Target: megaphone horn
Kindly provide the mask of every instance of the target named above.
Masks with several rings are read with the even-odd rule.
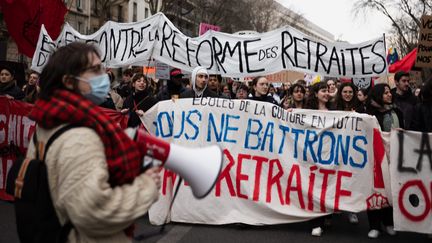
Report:
[[[195,197],[200,199],[206,197],[213,188],[218,178],[222,168],[222,164],[223,154],[221,148],[217,145],[213,145],[201,148],[189,148],[174,144],[171,144],[163,140],[149,134],[141,129],[132,129],[128,128],[127,132],[138,144],[142,150],[142,154],[150,156],[162,162],[162,166],[180,175],[190,186]]]

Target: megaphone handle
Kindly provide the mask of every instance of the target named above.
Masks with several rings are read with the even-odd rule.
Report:
[[[165,226],[168,220],[168,218],[171,212],[174,201],[176,198],[181,184],[183,180],[182,177],[179,176],[179,180],[175,190],[174,193],[173,197],[170,203],[165,221],[160,230],[160,233],[163,233],[165,229]]]

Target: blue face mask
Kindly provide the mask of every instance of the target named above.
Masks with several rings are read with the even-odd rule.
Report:
[[[110,89],[110,80],[108,74],[107,75],[106,73],[101,75],[93,77],[87,80],[82,78],[76,77],[78,79],[87,82],[90,86],[92,91],[88,94],[84,94],[84,98],[85,97],[97,105],[99,105],[103,103],[106,99]]]

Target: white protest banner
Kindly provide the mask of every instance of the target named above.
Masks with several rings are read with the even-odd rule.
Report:
[[[308,36],[291,27],[286,26],[269,32],[253,35],[235,35],[210,30],[201,36],[193,38],[183,35],[161,12],[142,21],[131,23],[117,23],[109,21],[93,34],[89,35],[83,35],[74,30],[70,25],[66,24],[55,42],[47,33],[44,27],[42,27],[32,62],[32,69],[40,72],[53,51],[57,48],[74,41],[80,41],[93,43],[101,48],[102,60],[108,67],[116,68],[131,65],[144,65],[150,57],[174,67],[191,72],[195,66],[203,66],[208,69],[210,73],[218,73],[223,76],[234,77],[246,77],[270,74],[285,70],[290,70],[339,77],[347,76],[352,77],[364,77],[379,76],[386,73],[387,65],[386,60],[385,39],[381,38],[357,44],[352,44],[336,42],[331,43],[323,42]]]
[[[210,224],[224,224],[240,222],[254,225],[299,222],[339,210],[356,212],[368,209],[375,209],[388,206],[389,201],[384,189],[389,185],[385,183],[382,167],[385,155],[376,119],[371,116],[352,112],[304,110],[300,109],[289,112],[276,105],[250,100],[232,100],[216,98],[202,98],[160,102],[149,110],[142,119],[145,126],[150,132],[167,141],[189,147],[201,147],[217,143],[223,149],[224,159],[222,170],[214,188],[205,199],[198,200],[193,197],[189,186],[182,184],[170,215],[171,221]],[[171,172],[163,170],[161,194],[159,200],[150,210],[150,221],[156,225],[164,222],[174,186],[179,178]],[[202,157],[202,163],[206,163],[206,158]]]
[[[391,135],[390,156],[391,160],[390,167],[390,172],[393,203],[393,215],[396,230],[432,234],[432,146],[432,134],[409,131],[392,131]]]

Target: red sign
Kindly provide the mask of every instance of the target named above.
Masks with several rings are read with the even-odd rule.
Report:
[[[220,31],[222,27],[218,26],[205,23],[200,23],[199,30],[199,35],[203,35],[204,34],[209,30]]]

